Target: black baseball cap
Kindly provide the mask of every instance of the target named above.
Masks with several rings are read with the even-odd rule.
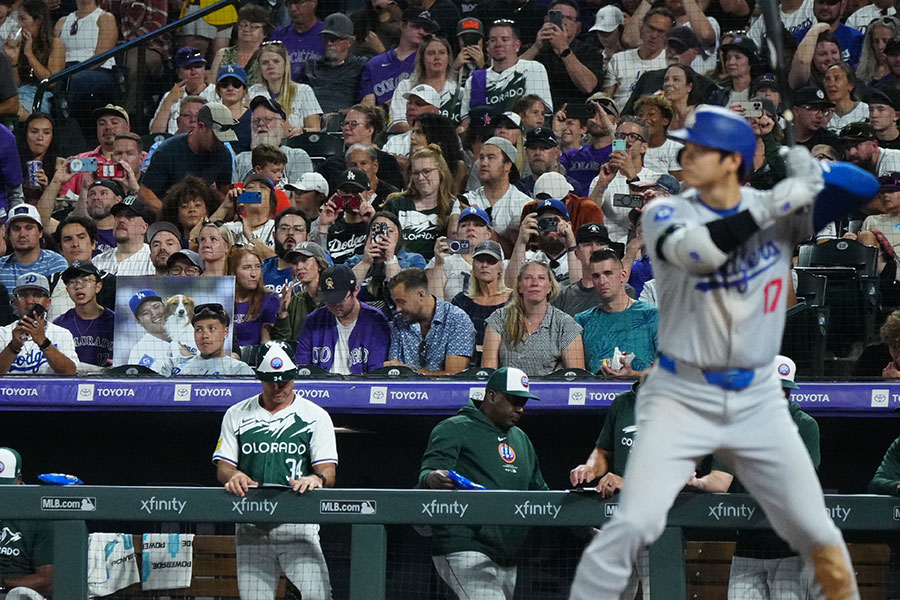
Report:
[[[469,130],[476,136],[486,139],[492,136],[495,127],[494,120],[494,114],[491,107],[484,105],[480,105],[470,109],[468,116],[469,118]]]
[[[318,299],[327,304],[335,304],[345,299],[348,293],[352,291],[356,288],[357,282],[356,278],[351,269],[347,266],[343,264],[339,264],[330,267],[321,273],[318,291]]]
[[[750,96],[757,96],[760,89],[771,89],[775,91],[779,91],[777,77],[771,73],[763,73],[752,80],[750,86]]]
[[[840,129],[839,137],[842,142],[851,142],[856,143],[875,140],[876,138],[874,127],[870,123],[863,121],[857,121],[846,125]]]
[[[550,127],[539,126],[529,131],[526,135],[524,146],[527,147],[539,146],[546,147],[559,147],[559,140]]]
[[[666,36],[666,44],[673,44],[676,48],[680,50],[680,53],[690,49],[702,50],[702,45],[696,33],[689,26],[678,26],[670,29]]]
[[[609,244],[611,241],[609,237],[608,230],[604,225],[593,222],[583,224],[579,227],[576,233],[576,243],[578,244],[593,241],[597,241]]]
[[[110,209],[110,213],[114,216],[127,212],[132,216],[137,216],[142,218],[146,223],[151,224],[156,220],[156,213],[146,205],[140,197],[134,195],[125,196],[125,197]]]
[[[419,7],[411,6],[404,11],[402,15],[402,21],[414,24],[423,28],[427,33],[436,33],[440,28],[439,24],[435,22],[429,10]]]
[[[900,110],[900,91],[888,86],[873,86],[867,90],[863,97],[863,101],[867,104],[883,104],[889,106],[895,110]]]
[[[113,194],[119,197],[124,197],[125,195],[123,188],[118,182],[110,179],[97,179],[90,185],[89,189],[92,189],[96,187],[104,187],[113,192]]]
[[[813,86],[806,86],[794,92],[792,100],[795,106],[811,105],[815,106],[830,107],[832,108],[836,105],[828,99],[823,91],[817,87]]]
[[[65,270],[61,273],[61,278],[64,283],[67,283],[77,277],[84,275],[93,275],[98,282],[101,278],[100,272],[94,264],[89,260],[76,260]]]
[[[735,50],[744,54],[752,61],[756,60],[758,55],[758,48],[755,42],[748,37],[735,37],[730,44],[722,44],[721,49],[724,56],[729,50]]]
[[[345,186],[353,186],[357,188],[361,191],[365,191],[369,189],[370,185],[369,179],[365,172],[359,169],[348,169],[342,173],[336,183],[335,190]]]
[[[473,17],[467,17],[462,19],[457,23],[456,34],[457,37],[468,34],[475,35],[484,39],[484,27],[482,21]]]
[[[275,100],[263,95],[257,95],[250,101],[250,110],[253,111],[259,106],[263,106],[272,112],[278,114],[281,118],[286,120],[287,116],[282,106]]]

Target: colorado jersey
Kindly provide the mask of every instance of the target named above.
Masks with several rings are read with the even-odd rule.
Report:
[[[331,419],[325,410],[302,397],[295,390],[293,402],[275,414],[270,413],[260,405],[260,395],[254,396],[230,407],[224,416],[220,436],[212,461],[223,460],[230,463],[262,485],[290,486],[289,480],[313,474],[312,466],[319,463],[338,463],[334,429]]]
[[[490,106],[496,115],[511,110],[516,101],[525,95],[534,94],[539,96],[549,109],[553,106],[549,82],[546,70],[542,64],[535,61],[519,59],[514,65],[501,72],[497,72],[492,68],[486,69],[485,91],[485,98],[483,103]],[[468,114],[471,102],[475,102],[474,107],[482,104],[481,100],[472,97],[474,73],[466,82],[461,103],[461,118],[465,118]]]
[[[813,234],[811,216],[807,210],[780,219],[770,227],[757,231],[730,255],[726,263],[712,274],[695,276],[658,256],[658,242],[668,229],[703,224],[738,213],[767,192],[743,187],[740,205],[727,211],[716,211],[701,202],[694,188],[682,195],[655,200],[645,208],[642,220],[644,242],[653,264],[659,302],[659,350],[664,354],[705,369],[756,368],[769,365],[780,348],[784,326],[792,251],[795,244]]]

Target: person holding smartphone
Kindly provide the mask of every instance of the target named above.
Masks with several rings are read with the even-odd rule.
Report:
[[[276,203],[274,185],[270,179],[260,173],[251,173],[244,178],[242,187],[230,190],[222,204],[210,218],[210,220],[226,219],[232,215],[233,221],[223,225],[234,237],[234,243],[250,247],[263,259],[275,255],[274,240]]]
[[[336,264],[344,263],[348,258],[362,251],[366,241],[368,224],[374,216],[376,211],[371,202],[374,194],[370,189],[370,182],[365,172],[359,169],[350,169],[344,171],[339,178],[332,195],[323,207],[317,220],[318,226],[315,237],[311,236],[310,240],[322,244],[325,239],[326,250]]]
[[[15,306],[20,317],[17,321],[0,329],[0,374],[50,374],[73,375],[76,371],[76,364],[68,357],[77,356],[73,336],[68,330],[46,321],[47,310],[51,307],[49,284],[46,276],[32,272],[18,276],[13,293]]]

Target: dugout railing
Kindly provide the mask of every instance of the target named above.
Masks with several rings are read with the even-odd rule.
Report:
[[[597,494],[559,491],[537,492],[343,489],[318,490],[302,495],[280,489],[254,489],[242,500],[218,488],[59,486],[0,486],[0,519],[37,519],[54,521],[54,600],[83,600],[87,598],[88,522],[155,522],[276,523],[295,522],[338,523],[352,526],[349,598],[353,600],[381,600],[385,599],[386,525],[473,525],[484,524],[538,527],[600,526],[615,513],[618,499],[602,500]],[[666,530],[650,551],[650,584],[654,600],[680,600],[686,597],[684,530],[714,530],[765,529],[769,526],[757,504],[749,496],[740,494],[682,494],[671,509]],[[900,499],[884,496],[854,495],[827,495],[825,504],[840,529],[889,541],[900,527]]]

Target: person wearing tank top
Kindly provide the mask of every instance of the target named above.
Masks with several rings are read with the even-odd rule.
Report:
[[[95,0],[76,0],[76,10],[57,21],[53,35],[63,41],[66,47],[66,67],[82,62],[112,49],[116,45],[118,34],[115,18],[112,14],[101,9]],[[71,106],[92,93],[96,97],[106,95],[101,101],[116,101],[115,80],[110,69],[116,62],[111,58],[96,68],[82,71],[73,75],[70,79],[68,90],[68,98]]]

